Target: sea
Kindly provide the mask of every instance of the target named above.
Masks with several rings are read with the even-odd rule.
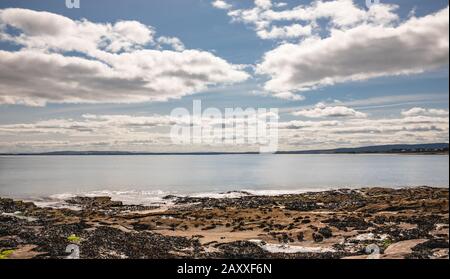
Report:
[[[288,154],[235,154],[233,155],[137,155],[121,156],[117,155],[83,156],[0,156],[0,196],[33,201],[42,205],[55,205],[68,198],[76,195],[95,196],[110,196],[114,199],[131,204],[154,204],[162,202],[167,195],[211,197],[234,197],[245,194],[264,195],[273,195],[346,188],[355,189],[366,187],[388,187],[397,188],[423,186],[449,187],[449,155],[351,154],[316,154],[312,155]]]

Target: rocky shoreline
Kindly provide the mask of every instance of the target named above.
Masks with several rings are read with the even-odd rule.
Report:
[[[166,200],[171,201],[172,206],[125,205],[119,201],[112,201],[110,197],[76,197],[66,200],[67,204],[78,206],[79,210],[60,208],[43,208],[29,202],[0,198],[0,259],[53,258],[66,258],[72,256],[78,258],[133,258],[165,259],[170,258],[238,258],[257,259],[276,258],[305,259],[376,258],[413,258],[428,259],[449,258],[449,188],[418,187],[401,189],[369,188],[354,190],[346,189],[274,196],[257,196],[242,192],[235,198],[203,198],[167,196]]]

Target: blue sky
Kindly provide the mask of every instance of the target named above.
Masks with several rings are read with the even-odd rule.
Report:
[[[324,103],[331,107],[340,106],[355,110],[369,115],[368,119],[399,118],[402,112],[415,107],[448,111],[448,33],[447,35],[447,58],[416,73],[403,74],[393,73],[367,78],[339,81],[323,87],[318,78],[315,85],[307,90],[303,89],[305,82],[292,84],[287,90],[292,94],[303,97],[297,99],[277,97],[278,90],[266,87],[268,80],[282,80],[286,78],[273,73],[268,68],[265,75],[256,73],[251,67],[264,64],[266,54],[286,44],[301,44],[303,37],[295,37],[287,39],[265,39],[258,35],[254,22],[233,19],[228,13],[234,10],[253,9],[256,4],[252,1],[226,1],[233,8],[225,9],[218,9],[208,0],[174,0],[156,1],[134,0],[125,1],[111,0],[81,1],[81,9],[67,9],[64,0],[16,0],[12,1],[2,0],[0,4],[0,9],[19,8],[36,11],[44,11],[78,21],[84,19],[93,23],[115,23],[119,21],[136,21],[146,26],[151,26],[156,33],[154,37],[176,37],[183,43],[186,50],[196,50],[208,53],[226,61],[232,67],[244,64],[248,66],[244,71],[249,74],[249,78],[239,80],[233,79],[214,85],[208,84],[205,88],[162,101],[122,102],[109,103],[103,100],[92,104],[83,101],[66,103],[50,99],[37,106],[24,105],[20,102],[5,102],[0,105],[0,125],[30,124],[53,119],[82,119],[84,114],[145,116],[149,115],[167,115],[175,107],[191,107],[193,99],[201,99],[204,106],[213,106],[222,109],[228,107],[255,107],[280,108],[282,121],[300,120],[305,121],[318,119],[308,119],[292,115],[293,111],[312,109],[319,103]],[[381,0],[382,5],[396,5],[394,13],[398,16],[397,23],[388,22],[396,27],[409,20],[413,11],[417,19],[440,11],[448,7],[448,1],[434,0],[429,1],[417,0]],[[19,43],[0,39],[0,50],[13,53],[23,50],[24,46]],[[307,7],[312,5],[311,1],[287,1],[272,2],[285,4],[272,10],[290,10],[300,5]],[[328,37],[332,18],[317,18],[322,39]],[[13,136],[10,132],[0,136],[0,141],[16,140],[24,142],[24,134],[20,132]],[[354,6],[363,11],[367,11],[364,1],[353,1]],[[270,22],[271,26],[288,26],[291,22],[282,20],[277,22]],[[67,51],[63,55],[93,59],[79,53],[71,53]],[[426,141],[439,141],[443,139],[441,134],[437,137],[431,135]],[[0,32],[13,34],[17,31],[9,26]],[[45,140],[60,139],[60,134],[53,136],[46,134]],[[346,32],[361,23],[356,23],[350,27],[341,28]],[[416,65],[401,70],[415,70],[421,62]],[[20,148],[5,146],[2,150],[15,150]],[[344,143],[344,145],[363,143],[362,141]],[[331,67],[338,67],[331,61],[327,61]],[[332,141],[328,141],[324,146],[333,146]],[[305,25],[310,24],[300,20],[296,22]],[[312,146],[323,146],[318,142]],[[288,148],[300,147],[294,144]],[[17,90],[25,90],[18,85]],[[296,67],[294,61],[292,67]],[[383,139],[380,143],[386,143]]]

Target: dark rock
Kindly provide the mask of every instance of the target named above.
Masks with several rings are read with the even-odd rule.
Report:
[[[332,237],[332,230],[327,226],[328,227],[321,228],[320,227],[319,232],[324,238],[328,238]]]
[[[9,213],[13,213],[19,211],[23,212],[24,211],[36,209],[36,207],[33,203],[20,201],[15,201],[12,199],[4,198],[0,198],[0,213],[2,212]]]
[[[285,206],[285,208],[289,210],[302,211],[308,211],[315,210],[320,208],[315,202],[297,201],[292,201],[294,202],[287,203]]]
[[[345,230],[348,228],[352,228],[358,230],[367,230],[371,225],[371,224],[365,221],[364,218],[354,217],[344,217],[340,219],[338,218],[332,218],[321,221],[324,223],[328,223],[331,226],[335,227],[341,230]]]
[[[119,207],[123,206],[122,202],[118,201],[113,201],[112,202],[111,197],[83,197],[77,196],[79,197],[74,197],[65,201],[70,204],[78,205],[86,209],[97,209],[115,207]]]
[[[139,223],[135,223],[134,225],[133,223],[133,228],[138,231],[147,230],[151,230],[152,228],[152,226],[148,224]]]
[[[447,257],[446,257],[448,260],[448,255],[449,243],[447,238],[447,240],[443,239],[431,239],[427,241],[419,244],[412,248],[413,253],[412,253],[406,257],[409,259],[428,259],[432,257],[435,250],[443,249],[447,250]]]
[[[321,234],[317,233],[313,233],[312,236],[314,241],[317,242],[322,242],[324,238]]]
[[[235,241],[237,242],[225,243],[216,245],[215,247],[222,251],[224,257],[234,259],[259,259],[268,257],[268,253],[256,244],[251,242],[245,241]]]
[[[297,235],[298,242],[299,241],[301,242],[304,241],[304,233],[303,232],[299,232]]]
[[[429,249],[446,248],[448,249],[449,248],[449,244],[448,240],[440,239],[432,239],[425,242],[419,244],[412,248],[413,251],[418,251],[424,249]]]

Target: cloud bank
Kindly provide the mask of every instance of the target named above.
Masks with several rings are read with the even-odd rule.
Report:
[[[309,109],[296,111],[291,114],[298,116],[302,116],[311,118],[334,117],[346,117],[363,118],[367,117],[367,114],[360,112],[348,107],[342,106],[328,106],[323,103],[317,103],[313,109]]]
[[[54,150],[104,150],[171,151],[195,150],[202,151],[235,151],[239,150],[248,151],[256,147],[250,143],[236,144],[229,146],[204,144],[197,146],[191,145],[183,146],[172,144],[170,137],[170,127],[175,124],[192,125],[191,121],[199,123],[197,119],[175,118],[168,115],[151,115],[147,116],[125,115],[100,115],[86,114],[77,119],[66,118],[42,120],[29,123],[21,123],[0,125],[0,152],[15,152]],[[351,114],[343,111],[338,118],[330,119],[320,119],[314,115],[311,120],[298,120],[282,121],[278,122],[280,150],[295,150],[367,145],[401,143],[408,143],[449,142],[449,124],[448,111],[438,110],[442,115],[422,115],[406,116],[400,112],[398,116],[369,119],[344,116]],[[219,119],[207,121],[203,120],[200,125],[212,129],[224,123]],[[321,114],[325,117],[330,115],[326,106]],[[250,121],[244,118],[237,121]],[[234,133],[234,130],[225,130],[227,132]]]
[[[345,82],[366,80],[380,77],[416,74],[445,67],[449,62],[449,11],[448,7],[429,15],[418,18],[411,14],[410,18],[402,20],[396,13],[398,6],[387,4],[376,4],[367,9],[358,6],[351,0],[314,1],[308,5],[301,5],[291,8],[275,4],[269,0],[263,1],[254,0],[254,7],[247,9],[228,8],[227,13],[234,22],[241,22],[252,27],[261,39],[271,39],[280,42],[277,47],[265,53],[261,62],[256,65],[256,73],[268,78],[263,88],[277,97],[289,96],[298,92],[314,90],[323,87]],[[319,23],[324,20],[328,23]]]
[[[17,45],[20,49],[16,51],[0,51],[0,104],[20,104],[42,106],[48,102],[67,103],[125,103],[151,101],[163,101],[203,91],[211,86],[241,82],[250,77],[240,65],[234,65],[206,51],[185,49],[183,44],[178,38],[165,36],[157,37],[154,28],[135,21],[121,21],[114,23],[94,23],[85,19],[77,21],[52,13],[13,8],[0,10],[0,40]]]

